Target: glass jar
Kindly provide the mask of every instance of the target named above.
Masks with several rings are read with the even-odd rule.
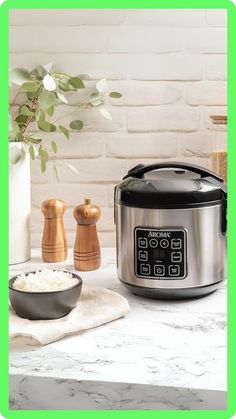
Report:
[[[224,182],[227,182],[227,116],[223,115],[212,115],[210,116],[212,123],[212,128],[215,133],[215,138],[212,149],[212,171],[219,175],[219,176],[223,178]]]

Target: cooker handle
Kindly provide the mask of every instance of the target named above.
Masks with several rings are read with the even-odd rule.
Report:
[[[206,177],[205,176],[213,178],[219,182],[223,182],[223,179],[211,171],[208,170],[196,165],[181,163],[183,162],[162,162],[164,163],[159,163],[147,165],[140,164],[136,166],[129,170],[127,174],[123,178],[123,180],[131,176],[134,177],[138,178],[142,178],[145,173],[155,170],[166,168],[173,168],[187,170],[191,171],[198,174],[202,177]]]

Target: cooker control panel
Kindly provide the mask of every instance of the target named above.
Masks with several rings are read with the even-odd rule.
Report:
[[[166,280],[184,279],[187,274],[187,261],[186,257],[187,239],[187,234],[185,229],[177,228],[162,229],[143,227],[136,227],[134,231],[134,249],[135,275],[138,277],[151,279]]]

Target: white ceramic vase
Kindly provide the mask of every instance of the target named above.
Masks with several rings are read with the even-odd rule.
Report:
[[[30,182],[30,162],[29,153],[27,153],[15,164],[9,164],[9,263],[12,264],[22,263],[30,259],[31,255],[30,232],[31,197]],[[19,143],[10,143],[10,148],[15,146],[22,147]]]

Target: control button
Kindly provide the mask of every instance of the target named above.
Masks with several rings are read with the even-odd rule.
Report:
[[[150,272],[151,268],[149,264],[141,264],[140,266],[140,270],[141,274],[146,275],[150,275]]]
[[[148,242],[147,238],[141,237],[139,237],[138,242],[138,246],[141,248],[147,248],[148,246]]]
[[[149,244],[152,248],[156,248],[158,246],[158,242],[157,239],[153,238],[155,239],[151,239],[149,242]]]
[[[175,238],[177,239],[172,239],[171,242],[171,248],[174,249],[181,249],[182,245],[182,240],[178,238],[179,239]]]
[[[169,241],[166,239],[162,239],[160,242],[160,246],[163,248],[167,248],[169,245]]]
[[[143,250],[140,250],[138,253],[138,260],[141,261],[148,261],[148,252]]]
[[[163,265],[154,265],[154,275],[157,276],[164,276],[165,274],[165,266]]]
[[[171,262],[182,262],[182,253],[180,252],[172,252],[171,255]]]
[[[169,268],[169,276],[179,276],[180,272],[180,266],[176,265],[170,265]]]

